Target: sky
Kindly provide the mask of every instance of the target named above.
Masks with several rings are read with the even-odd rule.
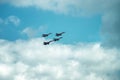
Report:
[[[120,78],[120,38],[120,10],[119,12],[120,6],[120,0],[0,0],[0,80],[119,80]],[[66,32],[61,40],[57,42],[53,42],[49,45],[45,46],[42,42],[51,40],[55,38],[55,34],[60,32]],[[53,33],[46,38],[40,37],[44,33]]]
[[[18,39],[26,39],[30,37],[41,37],[41,34],[44,33],[49,33],[49,32],[53,33],[53,35],[58,32],[66,32],[66,35],[62,42],[68,44],[73,44],[79,42],[96,42],[100,41],[100,33],[101,19],[101,15],[94,15],[91,17],[88,16],[84,17],[79,15],[73,14],[72,15],[63,11],[59,13],[60,12],[55,12],[48,10],[44,10],[36,8],[37,7],[39,7],[40,6],[36,4],[36,7],[32,7],[26,4],[26,5],[22,6],[22,3],[17,5],[21,5],[21,6],[13,5],[1,4],[0,7],[0,12],[1,12],[0,16],[3,23],[1,23],[1,34],[0,38],[9,40],[14,41]],[[52,6],[47,5],[49,4],[44,4],[47,6],[52,8]],[[26,29],[28,29],[29,27],[29,31],[25,32],[24,31]],[[31,36],[27,36],[30,34],[31,34]],[[31,32],[30,29],[33,29]],[[24,32],[23,34],[20,33]],[[51,38],[55,36],[50,37]],[[22,1],[21,2],[25,2],[23,1]],[[15,17],[10,17],[13,16]],[[11,20],[12,19],[14,20]],[[5,26],[7,27],[4,27]]]

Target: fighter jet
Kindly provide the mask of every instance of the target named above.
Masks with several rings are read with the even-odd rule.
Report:
[[[42,34],[42,37],[46,37],[50,35],[51,34],[53,33],[49,33],[47,34]]]
[[[56,36],[62,36],[62,34],[66,33],[64,32],[60,32],[62,33],[56,33]]]
[[[62,38],[64,37],[60,37],[58,38],[54,38],[53,41],[58,41]]]
[[[52,42],[54,41],[52,40],[53,41],[43,42],[43,45],[48,45]]]

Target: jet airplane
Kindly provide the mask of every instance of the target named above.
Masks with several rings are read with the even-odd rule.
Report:
[[[42,34],[42,37],[46,37],[50,35],[51,34],[53,33],[49,33],[47,34]]]
[[[62,38],[64,37],[60,37],[58,38],[54,38],[53,41],[58,41]]]
[[[64,32],[60,32],[62,33],[56,33],[56,36],[62,36],[62,34],[66,33]]]
[[[49,41],[47,42],[43,42],[44,45],[48,45],[52,42],[54,41]]]

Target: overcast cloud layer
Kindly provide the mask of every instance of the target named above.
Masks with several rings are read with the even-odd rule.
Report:
[[[0,40],[0,80],[119,80],[120,78],[120,54],[118,50],[112,49],[103,49],[100,45],[99,43],[87,44],[70,45],[66,45],[54,43],[48,46],[45,46],[41,43],[45,40],[43,39],[34,39],[27,41],[19,40],[15,42],[11,42],[3,40]]]
[[[120,38],[120,14],[119,16],[120,12],[120,0],[0,0],[0,3],[8,3],[14,6],[19,7],[28,7],[32,6],[37,8],[40,9],[50,11],[54,11],[52,12],[59,13],[68,15],[72,15],[79,16],[77,15],[83,16],[92,15],[94,14],[103,16],[102,17],[102,28],[101,32],[103,41],[104,42],[103,45],[109,47],[120,47],[120,42],[119,44]]]

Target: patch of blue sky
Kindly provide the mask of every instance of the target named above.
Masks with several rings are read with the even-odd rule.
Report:
[[[50,32],[54,33],[64,31],[66,32],[66,34],[62,36],[64,36],[63,40],[61,40],[61,42],[66,43],[84,42],[96,42],[100,41],[100,33],[101,21],[101,17],[100,15],[96,15],[91,17],[75,16],[61,14],[53,13],[55,12],[45,11],[31,7],[27,8],[16,8],[12,6],[8,5],[0,5],[0,17],[4,19],[9,16],[13,15],[18,17],[21,21],[20,25],[16,27],[11,24],[9,26],[5,27],[1,26],[2,31],[0,37],[8,40],[16,40],[21,38],[22,39],[26,39],[26,37],[22,37],[21,33],[20,32],[27,27],[29,27],[37,30],[40,26],[45,26],[48,28],[41,32],[39,32],[38,37],[40,37],[40,34]],[[55,36],[50,37],[51,38]]]

